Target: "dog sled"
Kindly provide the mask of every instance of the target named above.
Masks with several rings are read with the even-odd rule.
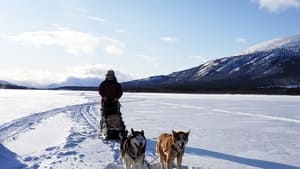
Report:
[[[126,127],[122,118],[122,115],[120,109],[121,106],[119,102],[110,101],[106,101],[101,104],[101,112],[100,129],[102,136],[105,140],[110,139],[120,139],[120,135],[125,136],[123,135],[127,135],[127,132]]]

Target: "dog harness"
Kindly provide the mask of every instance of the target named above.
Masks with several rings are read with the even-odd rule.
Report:
[[[172,148],[176,151],[176,155],[177,155],[183,152],[183,148],[175,148],[177,147],[173,144],[172,143]]]
[[[135,154],[133,149],[131,145],[129,143],[129,148],[128,146],[129,150],[128,153],[130,157],[134,160],[136,160],[139,155],[139,153]]]
[[[145,153],[145,147],[141,148],[140,148],[136,145],[135,145],[138,151],[137,152],[136,154],[134,151],[134,149],[132,145],[127,143],[129,143],[128,140],[130,140],[131,137],[129,137],[125,144],[127,144],[127,145],[128,147],[128,152],[127,152],[130,157],[134,160],[136,160],[141,154]]]

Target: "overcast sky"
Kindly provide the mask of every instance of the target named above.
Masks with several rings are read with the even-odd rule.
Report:
[[[300,26],[300,0],[154,0],[23,0],[3,1],[0,6],[0,80],[15,81],[34,81],[38,83],[50,83],[64,80],[67,76],[86,77],[102,77],[107,69],[115,69],[123,81],[132,78],[137,78],[170,73],[199,65],[209,60],[233,55],[253,45],[267,40],[299,34]]]

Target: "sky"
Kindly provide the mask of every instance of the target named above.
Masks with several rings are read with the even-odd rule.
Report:
[[[102,78],[108,69],[114,69],[120,81],[124,81],[156,75],[164,75],[200,65],[207,61],[219,58],[231,56],[244,50],[255,44],[268,40],[299,34],[300,22],[300,0],[228,0],[224,1],[214,0],[105,0],[28,0],[24,1],[18,0],[2,1],[0,8],[0,80],[5,80],[10,82],[27,81],[44,84],[62,81],[69,77],[98,77]]]

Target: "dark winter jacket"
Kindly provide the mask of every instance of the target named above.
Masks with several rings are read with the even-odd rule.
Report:
[[[118,98],[119,99],[122,95],[123,93],[121,85],[116,81],[118,80],[104,80],[99,86],[98,91],[102,98],[103,97],[107,97],[107,99],[112,100],[116,98]]]

